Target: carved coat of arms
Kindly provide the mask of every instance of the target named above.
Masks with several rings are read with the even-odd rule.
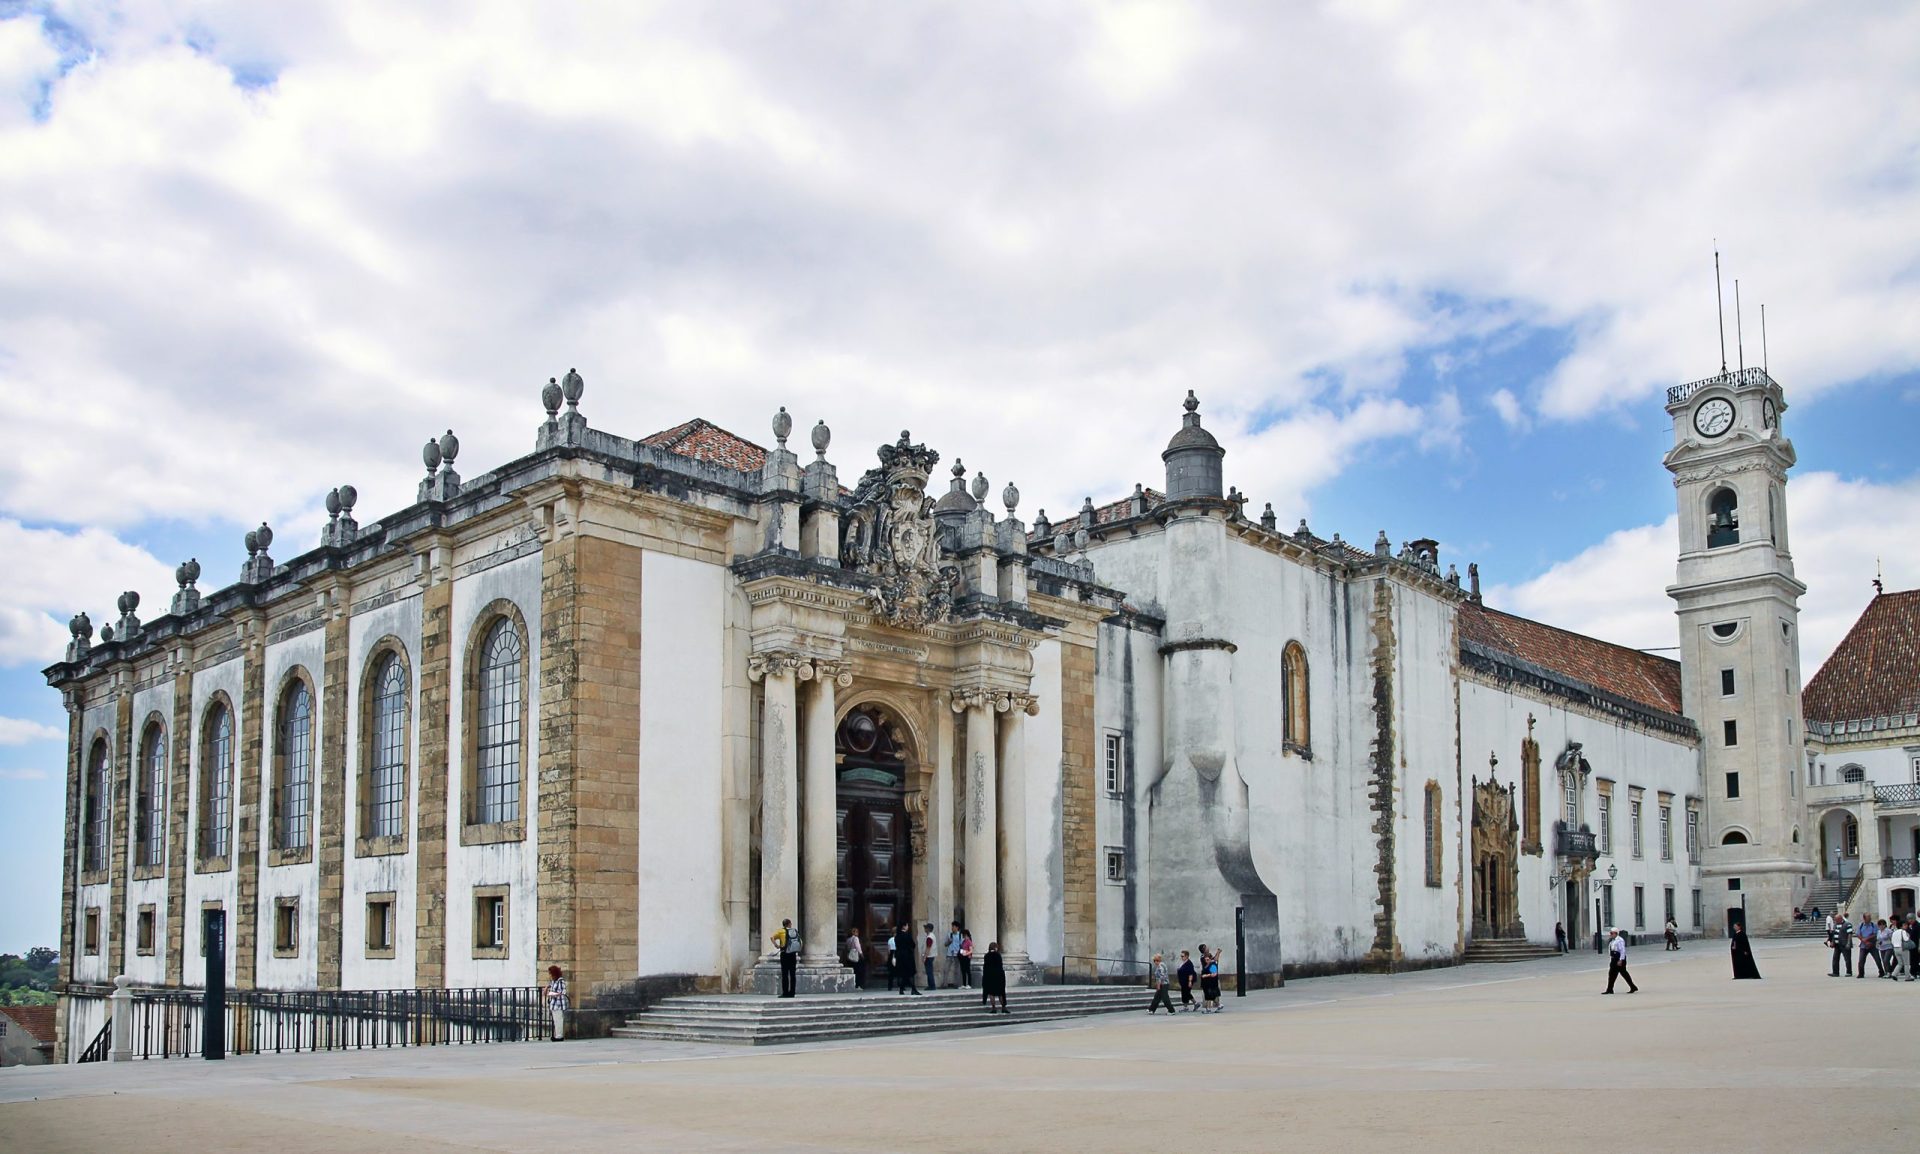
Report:
[[[880,467],[868,470],[859,482],[842,525],[841,561],[844,568],[880,579],[870,594],[877,615],[894,624],[911,627],[949,618],[958,581],[958,569],[942,557],[937,527],[932,515],[933,500],[926,495],[926,485],[939,454],[912,442],[904,430],[897,443],[879,448]]]

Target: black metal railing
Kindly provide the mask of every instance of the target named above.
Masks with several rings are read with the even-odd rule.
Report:
[[[1150,972],[1151,963],[1143,960],[1075,955],[1063,955],[1060,961],[1058,983],[1063,985],[1067,982],[1068,966],[1069,961],[1082,961],[1098,964],[1106,964],[1140,968],[1145,972]],[[1103,976],[1098,970],[1096,964],[1085,967],[1087,979],[1096,981]]]
[[[1568,828],[1565,821],[1554,823],[1555,854],[1561,857],[1595,859],[1599,855],[1596,834],[1584,826],[1577,830]]]
[[[1909,806],[1920,805],[1920,783],[1911,783],[1890,786],[1876,787],[1874,791],[1876,805],[1881,806]]]
[[[77,1059],[79,1063],[105,1062],[109,1055],[111,1028],[112,1024],[110,1017]]]
[[[1668,404],[1675,404],[1685,400],[1701,389],[1713,385],[1723,385],[1735,389],[1764,386],[1771,383],[1771,379],[1762,368],[1755,367],[1742,370],[1729,371],[1707,378],[1668,388]]]
[[[357,991],[286,991],[247,989],[227,991],[224,1015],[227,1053],[236,1055],[523,1041],[549,1037],[551,1026],[541,986]],[[198,1056],[203,1028],[205,991],[191,988],[131,990],[131,1047],[134,1058],[155,1059]],[[105,1060],[111,1021],[94,1044]]]
[[[1886,858],[1881,861],[1881,873],[1883,877],[1891,878],[1920,877],[1920,860],[1913,857]]]

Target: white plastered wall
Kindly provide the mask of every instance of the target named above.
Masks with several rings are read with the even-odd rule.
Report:
[[[1029,956],[1037,963],[1057,962],[1064,951],[1062,808],[1065,758],[1061,697],[1061,644],[1056,640],[1042,641],[1033,652],[1032,686],[1039,699],[1038,712],[1024,721],[1027,830],[1027,943]]]
[[[355,989],[406,989],[415,987],[419,779],[419,712],[421,600],[417,591],[404,598],[356,614],[349,623],[347,671],[349,686],[346,732],[347,829],[343,906],[342,988]],[[366,803],[361,775],[368,754],[363,695],[370,692],[368,661],[375,645],[390,637],[403,647],[408,680],[407,807],[408,852],[401,854],[361,857],[354,854]],[[367,957],[366,896],[382,892],[394,893],[393,958]]]
[[[319,695],[325,656],[325,631],[317,622],[311,630],[267,645],[263,661],[264,723],[258,795],[261,800],[256,848],[259,858],[259,897],[255,932],[257,986],[268,989],[309,989],[316,988],[319,908],[319,811],[321,807],[322,751],[325,747],[325,718]],[[274,768],[279,748],[283,705],[295,671],[306,679],[312,695],[311,788],[308,822],[309,853],[304,863],[276,866],[271,864],[274,840]],[[298,900],[297,955],[278,958],[275,950],[276,908],[283,897]]]
[[[1462,945],[1460,826],[1464,807],[1455,804],[1462,796],[1457,782],[1455,668],[1458,653],[1453,604],[1412,587],[1394,586],[1396,658],[1394,691],[1396,936],[1405,958],[1430,961],[1452,958]],[[1439,869],[1436,885],[1428,885],[1426,834],[1426,791],[1429,780],[1439,785]]]
[[[223,693],[233,713],[233,817],[237,817],[242,738],[248,705],[243,696],[244,659],[238,656],[194,673],[192,680],[191,731],[182,738],[191,742],[187,863],[183,934],[183,984],[197,987],[204,982],[205,972],[201,944],[201,911],[205,902],[219,903],[227,916],[226,971],[230,983],[235,969],[235,919],[237,915],[237,870],[231,867],[216,873],[203,873],[198,870],[201,804],[206,754],[205,727],[207,711],[216,693]],[[230,863],[237,863],[237,828],[230,830]]]
[[[128,898],[122,930],[127,944],[125,972],[136,985],[162,985],[165,981],[169,919],[177,912],[168,908],[166,870],[171,868],[171,837],[163,833],[161,876],[135,880],[134,863],[138,861],[137,822],[141,775],[145,772],[147,728],[157,713],[163,736],[167,777],[157,810],[158,819],[164,823],[170,820],[174,761],[173,706],[173,679],[167,677],[135,693],[133,703],[132,771],[126,796],[120,808],[126,822],[125,849],[128,883]],[[154,943],[151,955],[139,954],[137,931],[139,907],[150,904],[154,907]]]
[[[109,945],[113,885],[111,881],[77,887],[74,920],[66,946],[73,955],[73,981],[99,985],[111,982],[113,976]],[[120,746],[116,700],[105,697],[83,710],[79,800],[81,829],[75,843],[74,878],[84,877],[80,867],[85,859],[85,818],[87,778],[96,741],[105,740],[107,750],[107,796],[102,800],[110,815],[119,803],[113,792],[117,776]],[[96,953],[90,955],[84,951],[84,928],[88,909],[98,910],[98,937]],[[113,843],[108,840],[107,851],[110,866]]]

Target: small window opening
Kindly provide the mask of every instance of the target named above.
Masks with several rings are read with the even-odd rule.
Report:
[[[1712,496],[1709,503],[1709,522],[1707,546],[1713,548],[1739,544],[1738,499],[1736,494],[1731,488],[1722,488]]]

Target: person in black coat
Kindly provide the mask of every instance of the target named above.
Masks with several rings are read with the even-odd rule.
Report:
[[[915,963],[915,949],[911,927],[903,923],[897,927],[892,944],[892,961],[897,989],[902,996],[910,991],[915,997],[922,994],[918,987]]]
[[[1189,1011],[1197,1009],[1193,994],[1193,985],[1198,973],[1188,950],[1181,950],[1181,961],[1175,973],[1180,987],[1181,997],[1181,1009]]]
[[[998,943],[991,942],[983,962],[981,987],[983,1003],[990,1014],[994,1012],[997,999],[999,1012],[1007,1014],[1006,978],[1003,959]]]
[[[1742,923],[1734,921],[1731,930],[1731,954],[1734,979],[1761,979],[1754,960],[1750,945]]]

